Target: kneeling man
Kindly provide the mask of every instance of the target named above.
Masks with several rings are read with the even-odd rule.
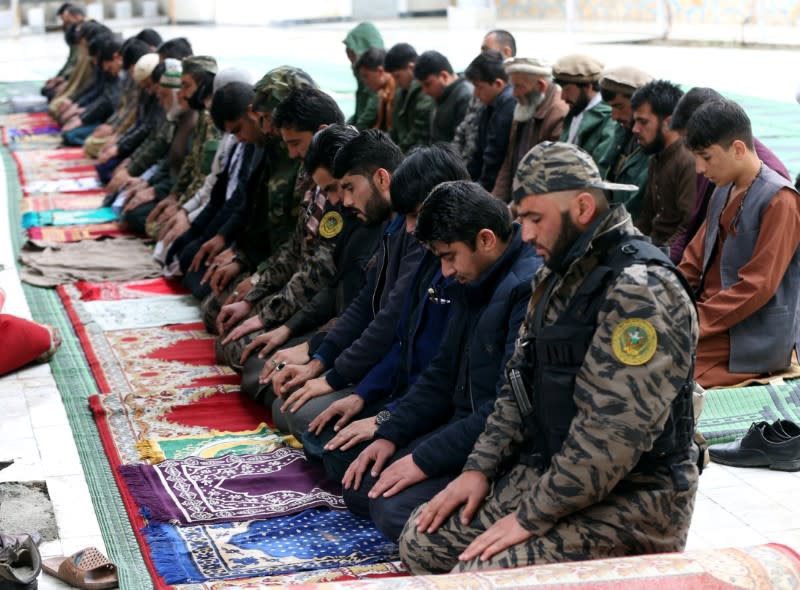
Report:
[[[533,294],[502,389],[461,475],[427,504],[414,511],[400,538],[400,556],[414,573],[515,567],[535,564],[681,550],[686,542],[698,480],[693,444],[692,368],[698,325],[690,294],[675,267],[661,251],[642,239],[622,205],[609,207],[604,190],[637,190],[634,185],[618,185],[602,181],[596,165],[587,153],[572,144],[545,142],[536,146],[523,159],[516,174],[513,193],[526,241],[533,243],[546,262],[533,281]]]

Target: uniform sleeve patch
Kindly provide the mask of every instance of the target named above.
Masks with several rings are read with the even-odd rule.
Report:
[[[646,364],[654,355],[657,348],[657,334],[655,328],[649,321],[638,318],[632,318],[623,321],[614,328],[612,335],[612,349],[617,359],[624,364],[635,366]]]
[[[343,230],[343,217],[339,212],[333,211],[329,211],[321,219],[319,227],[319,232],[320,236],[326,239],[330,239],[338,235]]]

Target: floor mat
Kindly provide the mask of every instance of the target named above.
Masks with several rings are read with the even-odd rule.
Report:
[[[711,445],[731,441],[745,434],[753,422],[765,421],[770,422],[780,419],[787,419],[800,424],[800,380],[793,380],[782,383],[734,388],[711,389],[707,391],[705,404],[697,428]]]

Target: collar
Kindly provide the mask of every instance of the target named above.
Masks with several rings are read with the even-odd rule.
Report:
[[[479,278],[472,282],[462,286],[466,299],[474,303],[479,303],[490,299],[498,282],[504,277],[508,268],[518,256],[520,251],[526,245],[522,242],[521,233],[521,226],[515,222],[512,227],[512,233],[505,251]]]
[[[622,204],[613,204],[608,211],[599,216],[579,237],[573,244],[559,264],[557,268],[552,268],[553,272],[564,275],[575,262],[584,257],[592,250],[605,250],[607,240],[615,241],[620,235],[634,232],[631,216]]]

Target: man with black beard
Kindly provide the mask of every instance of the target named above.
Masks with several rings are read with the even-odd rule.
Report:
[[[561,97],[570,107],[559,141],[575,144],[582,148],[592,156],[595,162],[599,162],[613,139],[615,123],[611,117],[611,107],[602,101],[599,89],[599,82],[603,69],[603,63],[589,56],[580,54],[572,54],[560,58],[553,66],[553,79],[561,88]]]
[[[694,156],[683,142],[679,133],[670,129],[671,116],[683,93],[677,85],[665,80],[655,80],[639,88],[630,99],[634,113],[633,132],[644,153],[652,156],[642,202],[642,210],[635,224],[640,231],[651,238],[655,245],[669,247],[683,232],[691,217],[696,194],[696,179]]]
[[[560,136],[569,107],[562,99],[559,87],[551,81],[552,69],[542,61],[534,58],[515,57],[506,60],[504,66],[512,86],[512,93],[517,102],[514,112],[507,153],[498,173],[492,192],[493,196],[507,203],[511,201],[512,180],[519,163],[525,154],[533,147],[543,141],[556,141]]]

